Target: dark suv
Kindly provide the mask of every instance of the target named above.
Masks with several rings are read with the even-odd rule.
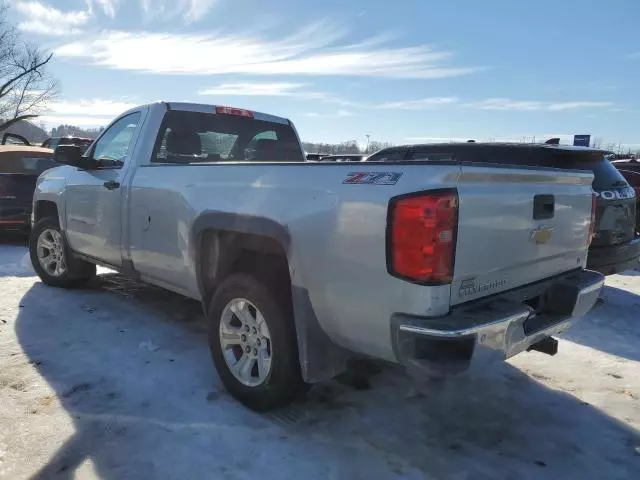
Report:
[[[625,162],[613,161],[612,163],[635,191],[636,193],[636,233],[640,235],[640,162],[634,160]]]
[[[93,140],[89,138],[76,137],[70,136],[64,137],[51,137],[47,139],[42,143],[41,147],[45,148],[49,148],[55,150],[58,145],[73,145],[80,146],[83,153],[91,144]]]
[[[60,165],[53,158],[53,150],[36,147],[12,145],[1,145],[0,150],[0,231],[7,230],[25,231],[29,229],[33,194],[38,176],[47,169]]]
[[[437,162],[463,162],[505,164],[528,166],[589,170],[594,173],[593,187],[596,197],[596,224],[595,235],[589,249],[587,268],[609,275],[639,266],[640,248],[640,237],[636,231],[636,194],[622,175],[606,158],[607,152],[591,148],[541,144],[461,143],[447,143],[392,147],[379,151],[368,158],[366,162],[393,162],[404,161]]]

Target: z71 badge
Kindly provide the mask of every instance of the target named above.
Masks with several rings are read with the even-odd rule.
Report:
[[[395,185],[402,175],[402,173],[394,172],[352,172],[347,174],[347,178],[341,183],[346,184],[356,184],[379,185]]]

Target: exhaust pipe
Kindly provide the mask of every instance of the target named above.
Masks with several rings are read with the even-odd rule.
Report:
[[[536,351],[547,354],[552,356],[558,353],[558,341],[551,337],[546,337],[527,348],[527,351]]]

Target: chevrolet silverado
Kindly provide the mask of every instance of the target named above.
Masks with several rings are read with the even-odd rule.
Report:
[[[44,284],[71,288],[94,277],[96,263],[201,301],[209,323],[209,341],[213,362],[223,383],[234,397],[252,409],[268,410],[288,403],[313,383],[329,379],[344,371],[352,356],[366,356],[403,364],[426,375],[454,374],[496,358],[507,358],[529,349],[554,354],[558,343],[552,338],[593,307],[603,283],[603,275],[585,270],[588,246],[593,233],[594,200],[591,172],[546,168],[465,163],[453,160],[434,161],[426,165],[407,162],[306,162],[297,133],[289,120],[262,113],[222,106],[160,102],[135,108],[115,119],[82,155],[78,146],[59,145],[55,157],[64,165],[41,174],[34,194],[29,256]]]

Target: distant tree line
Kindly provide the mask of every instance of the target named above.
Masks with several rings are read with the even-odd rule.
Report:
[[[104,127],[84,129],[82,128],[70,125],[60,125],[60,126],[52,128],[51,132],[51,136],[53,137],[72,136],[90,138],[96,138],[104,129]]]
[[[335,154],[356,154],[361,153],[370,154],[382,149],[393,146],[393,143],[376,141],[371,141],[368,146],[361,148],[356,140],[350,140],[339,143],[327,143],[303,142],[303,149],[308,153]]]

